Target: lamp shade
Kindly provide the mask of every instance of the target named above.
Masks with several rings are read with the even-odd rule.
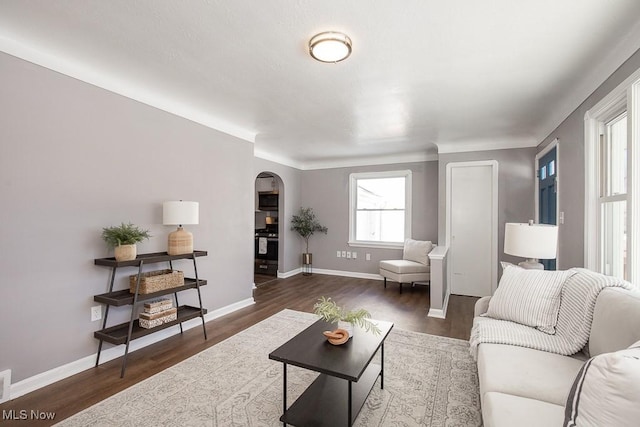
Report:
[[[513,223],[506,223],[505,229],[504,252],[510,255],[535,259],[555,259],[557,254],[557,245],[558,227],[553,225],[541,224]]]
[[[163,203],[163,225],[170,225],[199,224],[199,203],[191,201],[169,201]]]

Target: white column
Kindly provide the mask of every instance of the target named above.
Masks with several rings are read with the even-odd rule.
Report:
[[[447,257],[448,247],[444,246],[438,246],[429,253],[430,265],[430,307],[428,313],[428,317],[445,318],[446,314],[449,296],[449,292],[448,285],[446,281],[447,273]]]

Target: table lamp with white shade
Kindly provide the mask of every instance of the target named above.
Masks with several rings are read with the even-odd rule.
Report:
[[[170,255],[177,255],[193,253],[193,234],[183,229],[183,225],[199,224],[199,203],[191,201],[169,201],[163,203],[163,225],[178,225],[177,230],[170,233],[168,237],[168,246],[167,253]]]
[[[504,253],[515,256],[527,258],[527,260],[519,263],[522,268],[543,270],[544,266],[536,260],[541,259],[556,259],[557,253],[558,227],[554,225],[542,224],[534,224],[532,220],[527,223],[505,223]]]

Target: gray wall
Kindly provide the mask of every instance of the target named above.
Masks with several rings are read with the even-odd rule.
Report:
[[[558,168],[559,190],[559,210],[565,212],[565,223],[559,227],[559,259],[558,268],[563,269],[579,266],[584,266],[584,228],[585,188],[584,115],[591,108],[628,77],[640,68],[640,51],[637,51],[596,90],[543,141],[538,148],[539,152],[557,137],[559,141],[559,157]]]
[[[320,222],[328,228],[328,234],[315,234],[310,240],[310,251],[313,255],[313,268],[363,273],[378,273],[378,262],[383,259],[396,259],[402,257],[402,249],[388,249],[349,247],[347,243],[349,238],[349,177],[350,173],[412,169],[412,234],[414,239],[437,241],[438,210],[437,206],[438,188],[438,161],[424,162],[304,171],[302,175],[302,205],[312,207]],[[346,250],[355,251],[359,254],[356,260],[336,257],[336,250]],[[365,261],[365,253],[371,253],[371,261]],[[300,253],[305,248],[301,244]]]
[[[279,217],[279,256],[278,269],[280,273],[285,273],[290,272],[300,267],[300,238],[295,232],[291,231],[290,222],[292,215],[297,212],[301,203],[300,199],[301,195],[301,176],[302,172],[298,169],[286,166],[256,157],[254,160],[254,180],[260,172],[270,172],[279,177],[281,181],[281,186],[279,190],[281,194],[280,200]]]
[[[93,295],[107,292],[109,269],[93,265],[94,258],[113,256],[99,236],[103,227],[130,221],[152,231],[153,238],[138,245],[140,253],[166,250],[167,234],[174,228],[162,225],[162,201],[182,199],[200,201],[200,224],[187,227],[194,235],[196,249],[208,250],[210,256],[198,259],[200,276],[210,281],[202,290],[204,306],[212,310],[252,297],[254,178],[245,168],[253,161],[253,144],[226,135],[195,123],[4,54],[0,53],[0,197],[0,281],[0,371],[12,368],[14,382],[96,353],[98,342],[93,337],[101,322],[90,322],[90,307],[94,305]],[[114,320],[128,319],[129,308],[112,310]],[[181,303],[196,303],[193,292],[182,298]],[[174,266],[192,272],[187,261],[180,261]],[[126,288],[126,279],[122,275],[117,278],[117,288]],[[134,274],[130,268],[122,274]],[[167,268],[159,264],[155,269]]]
[[[520,262],[524,259],[508,256],[503,253],[504,239],[504,228],[506,222],[526,222],[530,219],[534,219],[534,188],[535,184],[534,175],[535,148],[520,149],[498,150],[466,153],[444,154],[439,154],[439,222],[438,231],[439,241],[444,244],[446,232],[446,165],[451,162],[461,162],[487,160],[495,160],[499,163],[498,170],[499,175],[498,206],[499,210],[498,217],[498,261]],[[502,269],[498,269],[500,275]]]

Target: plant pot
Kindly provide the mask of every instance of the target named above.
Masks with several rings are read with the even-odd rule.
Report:
[[[302,271],[303,275],[307,276],[312,274],[312,254],[310,253],[303,253],[302,256]]]
[[[135,244],[129,245],[119,245],[114,248],[114,253],[116,261],[126,261],[135,260],[137,255],[137,248]]]
[[[302,256],[302,261],[303,265],[308,265],[312,264],[312,253],[303,253]]]

